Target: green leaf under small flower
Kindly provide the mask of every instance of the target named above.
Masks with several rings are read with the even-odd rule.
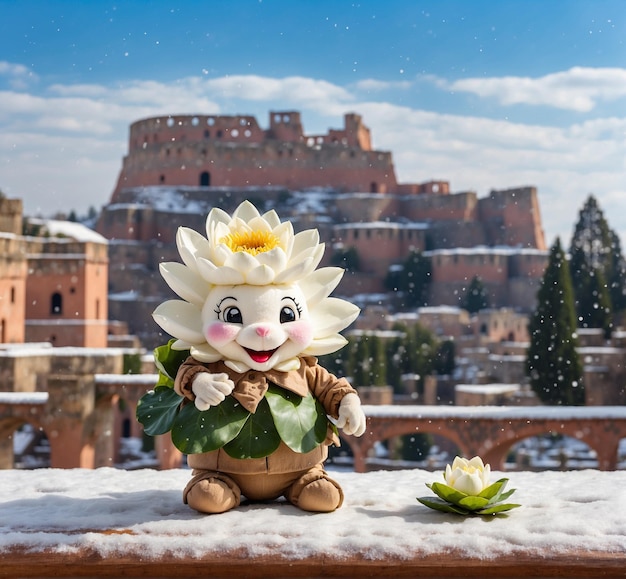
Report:
[[[437,495],[444,500],[455,504],[459,504],[457,503],[464,498],[468,497],[468,495],[449,486],[443,483],[435,482],[425,485],[430,488]]]
[[[438,497],[424,497],[416,498],[419,502],[432,509],[459,515],[493,515],[505,512],[522,505],[510,503],[501,503],[515,492],[515,488],[504,492],[508,479],[503,478],[485,488],[478,496],[468,495],[445,484],[436,482],[426,484]]]
[[[467,510],[456,506],[446,501],[437,497],[420,497],[416,499],[421,503],[430,508],[436,510],[443,512],[451,513],[459,515],[467,515],[471,513]]]

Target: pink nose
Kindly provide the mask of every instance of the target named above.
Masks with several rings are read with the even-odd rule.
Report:
[[[256,333],[261,337],[266,337],[270,334],[270,329],[266,327],[262,326],[260,326],[256,328]]]

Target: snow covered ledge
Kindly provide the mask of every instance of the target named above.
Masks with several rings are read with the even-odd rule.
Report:
[[[464,518],[433,511],[416,502],[416,497],[431,494],[425,483],[440,480],[441,474],[419,470],[333,473],[346,491],[346,502],[340,510],[329,514],[307,514],[286,503],[250,504],[221,515],[203,516],[189,509],[181,500],[181,490],[190,476],[189,470],[127,471],[106,468],[93,470],[0,470],[0,577],[87,576],[218,577],[528,577],[626,577],[626,471],[510,472],[508,488],[518,489],[510,500],[523,504],[506,517]]]

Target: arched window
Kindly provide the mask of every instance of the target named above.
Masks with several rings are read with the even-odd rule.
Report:
[[[51,315],[62,315],[62,305],[63,299],[60,293],[57,292],[52,295],[51,300]]]
[[[199,183],[200,186],[204,186],[206,187],[210,186],[210,180],[211,182],[210,173],[206,171],[205,171],[200,174]]]

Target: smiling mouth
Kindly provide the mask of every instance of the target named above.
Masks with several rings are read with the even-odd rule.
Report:
[[[264,351],[258,351],[245,348],[247,353],[254,362],[259,363],[264,363],[268,361],[277,349],[270,350]]]

